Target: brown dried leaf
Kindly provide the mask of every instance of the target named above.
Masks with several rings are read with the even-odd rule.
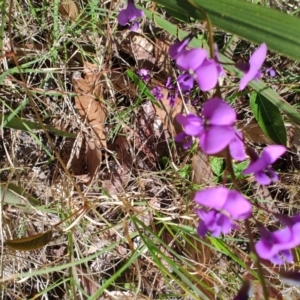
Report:
[[[81,117],[89,123],[93,130],[92,136],[87,138],[87,168],[91,180],[101,162],[101,147],[106,147],[106,142],[104,130],[104,124],[106,116],[106,111],[102,103],[96,98],[102,98],[102,88],[100,84],[100,74],[97,67],[94,65],[86,62],[84,66],[83,78],[77,73],[75,73],[72,79],[74,90],[78,95],[75,98],[75,105]]]
[[[97,291],[99,288],[100,287],[98,283],[91,278],[91,274],[88,274],[87,271],[78,267],[76,267],[77,275],[80,280],[83,290],[90,296],[97,292]]]
[[[252,120],[252,121],[245,125],[244,122],[238,122],[237,124],[237,128],[241,130],[242,130],[243,134],[245,139],[253,143],[269,144],[273,144],[273,143],[263,132],[260,127],[255,120]]]
[[[168,54],[168,50],[171,44],[171,42],[167,39],[165,39],[155,38],[155,42],[154,55],[156,59],[156,64],[159,69],[163,73],[165,77],[169,76],[174,72],[174,68],[172,64],[172,62],[169,55]]]
[[[59,11],[62,15],[62,16],[71,19],[69,20],[75,21],[76,19],[80,13],[80,8],[76,1],[70,0],[62,0],[59,6]]]
[[[155,59],[153,56],[153,52],[154,46],[152,42],[144,36],[136,32],[124,31],[119,33],[116,38],[117,40],[121,40],[121,42],[118,46],[118,49],[122,49],[122,52],[124,52],[131,56],[136,62],[138,68],[146,68],[152,70],[155,66]]]
[[[192,164],[192,168],[193,172],[192,179],[193,183],[194,183],[198,185],[211,183],[213,180],[213,174],[212,169],[211,169],[208,155],[204,154],[200,148],[194,156],[193,155]]]
[[[90,176],[92,180],[92,178],[96,172],[101,163],[102,160],[101,145],[97,137],[98,136],[93,135],[90,139],[86,141],[87,145],[86,144],[87,153],[86,151],[87,163],[87,169]]]

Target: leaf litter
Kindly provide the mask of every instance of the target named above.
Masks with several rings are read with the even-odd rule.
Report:
[[[114,40],[116,49],[105,54],[105,61],[103,65],[96,63],[98,54],[92,51],[88,60],[78,53],[79,44],[69,54],[68,66],[63,60],[59,62],[68,68],[76,66],[79,70],[67,71],[62,77],[59,73],[53,75],[53,80],[33,72],[30,90],[33,94],[37,85],[39,90],[50,91],[42,82],[54,84],[56,90],[61,91],[67,105],[61,105],[60,97],[50,97],[50,101],[61,115],[56,115],[49,123],[55,127],[58,118],[70,132],[77,134],[75,139],[54,137],[55,141],[66,163],[93,207],[84,217],[82,222],[71,228],[74,247],[73,260],[85,258],[118,241],[118,246],[74,268],[71,276],[76,276],[85,294],[90,296],[97,292],[101,284],[115,274],[142,243],[141,237],[127,238],[138,229],[151,240],[157,239],[136,224],[139,220],[160,237],[154,245],[168,257],[182,265],[198,278],[194,283],[209,299],[213,299],[213,293],[198,283],[202,282],[213,290],[216,284],[207,274],[217,255],[212,249],[191,236],[185,239],[163,226],[161,220],[165,219],[167,225],[186,226],[194,227],[194,210],[191,193],[186,191],[193,188],[191,183],[199,186],[213,181],[208,157],[201,152],[187,154],[172,141],[181,130],[175,119],[178,112],[193,112],[197,109],[178,97],[174,106],[170,106],[166,96],[168,91],[165,87],[166,78],[173,72],[172,64],[166,53],[171,40],[163,33],[155,32],[152,40],[142,34],[119,30],[114,38],[110,36],[112,28],[107,28],[107,37],[91,42],[94,37],[83,35],[84,42],[95,49],[103,48],[108,39]],[[4,207],[4,238],[8,240],[31,236],[33,240],[60,220],[78,209],[82,203],[69,180],[57,163],[48,166],[41,159],[30,158],[30,160],[15,161],[14,168],[22,168],[22,172],[14,171],[1,174],[3,180],[13,179],[16,184],[22,186],[27,194],[38,196],[44,206],[35,208],[40,212],[29,216],[12,203]],[[174,279],[164,277],[148,252],[137,258],[138,266],[132,264],[98,299],[157,299],[161,293],[182,295],[178,299],[190,299]],[[55,238],[46,246],[28,253],[17,258],[15,268],[8,264],[4,272],[7,276],[32,270],[31,262],[36,270],[40,269],[40,264],[46,262],[52,266],[69,262],[67,251],[69,243],[65,236]],[[147,68],[155,74],[147,85],[149,90],[158,85],[162,88],[163,97],[156,106],[144,96],[123,72],[129,68],[135,72],[142,68]],[[34,289],[27,291],[31,285],[29,281],[22,285],[16,281],[7,282],[7,293],[16,293],[11,299],[36,297],[45,286],[44,276],[36,276]],[[47,49],[46,44],[34,43],[29,37],[25,44],[16,44],[21,63],[29,62]],[[80,5],[74,0],[59,4],[59,10],[63,17],[62,24],[76,21],[82,13]],[[12,130],[4,129],[1,139],[3,145],[9,138],[12,142],[6,153],[1,145],[1,150],[13,161],[15,154],[14,144],[22,144],[22,138]],[[252,123],[243,128],[250,140],[268,144],[256,123]],[[67,286],[50,289],[47,296],[68,300]],[[177,170],[189,162],[191,168],[188,178],[179,177]],[[65,278],[64,272],[53,272],[49,278],[49,283],[54,284]],[[194,266],[182,263],[173,251],[195,264]],[[40,147],[31,140],[33,155],[38,156]],[[137,268],[140,268],[141,289],[137,295],[134,290],[139,283]],[[14,81],[13,90],[17,91],[23,88],[18,82]],[[170,265],[161,258],[163,266],[173,274]],[[67,82],[72,88],[62,89],[61,81]],[[131,283],[130,291],[123,292],[125,283]],[[34,160],[39,163],[36,170],[29,163]],[[6,252],[3,259],[8,261],[13,254]],[[29,109],[23,114],[32,118],[32,113]],[[1,167],[7,167],[8,159],[1,162]],[[168,169],[161,166],[166,157]],[[269,191],[265,191],[270,201],[273,199]],[[71,218],[69,222],[76,222],[76,218]],[[11,85],[3,87],[10,91]],[[40,67],[49,67],[41,62]],[[46,112],[52,116],[54,110]],[[16,96],[15,103],[21,103]],[[126,236],[126,242],[121,241]]]

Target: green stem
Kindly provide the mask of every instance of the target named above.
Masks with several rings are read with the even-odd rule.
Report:
[[[268,291],[266,282],[264,277],[262,265],[259,257],[255,249],[253,236],[251,230],[250,224],[248,219],[245,220],[245,224],[247,231],[248,235],[250,244],[250,246],[256,257],[256,264],[258,271],[258,275],[260,279],[263,290],[264,298],[266,300],[270,299],[269,298],[269,293]]]
[[[245,220],[245,225],[247,230],[250,246],[250,247],[255,254],[256,256],[256,263],[258,271],[258,275],[260,279],[262,285],[264,297],[265,300],[269,300],[269,296],[266,282],[264,276],[260,258],[257,254],[254,244],[254,239],[251,230],[250,224],[248,219]],[[231,155],[230,157],[229,147],[227,147],[226,150],[226,168],[230,174],[231,176],[234,187],[236,190],[240,190],[239,186],[234,173]]]

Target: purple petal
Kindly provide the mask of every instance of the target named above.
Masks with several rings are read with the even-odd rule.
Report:
[[[265,43],[263,43],[256,49],[250,58],[249,62],[250,64],[250,68],[252,68],[258,71],[262,66],[265,60],[267,53],[267,47]]]
[[[189,43],[193,37],[193,35],[188,35],[187,37],[180,42],[174,44],[169,47],[169,54],[172,59],[176,59],[185,49],[186,47]]]
[[[218,216],[217,223],[223,234],[229,234],[234,224],[233,223],[228,217],[221,213],[219,213]],[[214,236],[213,233],[212,235]]]
[[[173,89],[174,86],[172,82],[172,78],[169,76],[167,79],[165,86],[167,89]]]
[[[193,75],[192,77],[189,73],[185,73],[179,76],[178,77],[177,81],[182,91],[186,91],[191,90],[194,86],[194,80]]]
[[[218,69],[218,67],[214,60],[211,60],[205,59],[201,66],[200,66],[196,69],[194,69],[197,76],[197,81],[201,90],[204,91],[208,91],[214,88],[216,85],[218,81],[219,74]]]
[[[293,255],[291,250],[284,250],[280,251],[280,254],[284,257],[286,262],[288,263],[292,263],[293,261]]]
[[[204,237],[208,231],[208,229],[203,221],[199,221],[198,227],[197,228],[197,232],[199,236]]]
[[[186,139],[187,141],[186,142],[182,144],[183,149],[185,149],[185,150],[190,148],[192,145],[193,141],[192,137],[189,137],[189,135]]]
[[[175,141],[178,142],[183,142],[184,140],[187,136],[188,135],[184,132],[180,132],[175,138]]]
[[[143,17],[145,15],[143,11],[135,7],[134,1],[128,1],[128,3],[127,8],[120,11],[118,15],[118,23],[123,26],[124,26],[131,21],[134,20],[139,17]]]
[[[225,204],[223,208],[223,210],[227,211],[231,216],[232,218],[237,220],[244,219],[248,218],[251,215],[252,207],[251,203],[242,196],[244,195],[236,191],[233,190],[229,191],[227,199]]]
[[[263,158],[259,157],[255,160],[250,162],[249,166],[243,171],[243,174],[246,175],[252,173],[253,173],[264,170],[268,165],[268,164]]]
[[[267,51],[267,47],[265,43],[263,43],[252,55],[249,61],[250,67],[249,71],[242,77],[239,87],[240,90],[243,90],[246,86],[251,80],[256,79],[260,76],[261,72],[260,68],[261,68],[264,61],[266,57]]]
[[[178,114],[176,117],[176,121],[184,127],[184,129],[185,133],[191,136],[196,136],[200,134],[203,130],[204,129],[203,124],[203,122],[201,118],[193,114],[189,114],[185,116],[181,114]]]
[[[275,77],[276,76],[276,72],[273,68],[269,68],[265,71],[269,74],[270,77]]]
[[[215,154],[219,152],[225,148],[234,138],[235,137],[235,133],[232,127],[230,126],[210,126],[210,128],[209,129],[204,131],[200,137],[200,144],[202,149],[205,153],[210,155]]]
[[[226,188],[222,187],[217,187],[213,188],[208,188],[208,189],[196,192],[194,199],[196,203],[197,203],[201,205],[216,209],[222,209],[226,202],[229,192],[230,191]]]
[[[236,120],[236,114],[234,110],[230,105],[220,98],[211,98],[205,102],[203,106],[202,113],[203,114],[205,118],[209,120],[209,124],[216,125],[233,125]]]
[[[257,171],[259,172],[255,172],[254,175],[257,182],[262,185],[268,185],[272,182],[271,181],[270,177],[266,175],[264,171]]]
[[[277,254],[275,255],[269,259],[273,264],[279,265],[283,265],[284,263],[283,259],[282,258],[279,254]]]
[[[265,162],[266,166],[272,164],[281,156],[286,152],[286,148],[284,146],[278,145],[269,145],[271,146],[267,146],[263,151],[261,155],[261,157]]]
[[[279,178],[277,174],[271,167],[267,167],[266,170],[268,173],[272,181],[272,182],[276,182],[280,179]]]
[[[242,133],[236,130],[235,131],[236,135],[232,141],[230,142],[229,147],[230,154],[234,160],[242,161],[246,159],[246,154],[245,152],[243,140]]]
[[[240,91],[244,90],[248,83],[256,77],[257,77],[257,74],[258,70],[252,68],[252,69],[249,70],[242,78],[239,85],[239,89]]]
[[[140,25],[138,21],[133,21],[129,22],[131,23],[130,27],[130,31],[136,32],[139,28]]]
[[[117,15],[118,23],[122,26],[128,25],[126,24],[131,20],[128,15],[128,13],[126,9],[122,10],[121,10],[118,15],[118,17]]]
[[[177,58],[176,61],[177,67],[182,70],[189,72],[190,70],[194,70],[195,71],[203,62],[206,59],[207,55],[206,51],[203,49],[195,48],[190,50],[182,52]]]

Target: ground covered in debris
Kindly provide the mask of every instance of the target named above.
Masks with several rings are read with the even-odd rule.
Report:
[[[1,217],[1,299],[201,299],[209,298],[230,299],[242,284],[236,274],[252,278],[248,241],[242,227],[233,236],[220,240],[197,237],[195,229],[197,222],[192,199],[193,193],[202,187],[219,182],[224,170],[223,159],[208,157],[197,149],[184,150],[181,145],[174,142],[174,137],[182,130],[175,120],[177,113],[187,111],[196,112],[210,95],[198,91],[199,101],[190,103],[187,96],[174,98],[171,106],[167,96],[169,91],[166,85],[168,76],[177,74],[174,65],[168,55],[168,48],[177,38],[161,28],[159,21],[161,16],[182,35],[186,25],[173,20],[152,3],[144,3],[150,11],[156,11],[158,19],[144,19],[137,33],[117,25],[116,14],[125,5],[119,1],[51,1],[47,2],[17,0],[2,9],[2,27],[3,32],[0,83],[1,118],[0,157],[2,206]],[[254,199],[262,200],[268,210],[291,214],[299,211],[300,130],[287,121],[288,151],[275,165],[281,177],[280,182],[267,188],[258,188],[250,177],[239,176],[240,182]],[[222,91],[238,112],[238,126],[242,129],[247,140],[259,150],[272,142],[264,134],[253,117],[248,104],[248,95],[239,93],[232,83],[236,83],[236,78],[229,75],[222,82]],[[299,106],[299,64],[269,52],[266,64],[276,68],[277,76],[263,80],[292,105]],[[216,40],[222,53],[234,61],[249,57],[255,46],[216,29]],[[283,287],[271,265],[265,268],[266,275],[274,286],[273,299],[296,299],[300,293],[295,287]],[[297,9],[294,2],[270,1],[272,7],[291,12]],[[139,74],[140,69],[150,69],[150,80],[143,80]],[[159,85],[162,96],[159,101],[149,92]],[[270,226],[276,221],[263,219],[259,221]],[[245,165],[236,165],[236,172],[240,172]]]

